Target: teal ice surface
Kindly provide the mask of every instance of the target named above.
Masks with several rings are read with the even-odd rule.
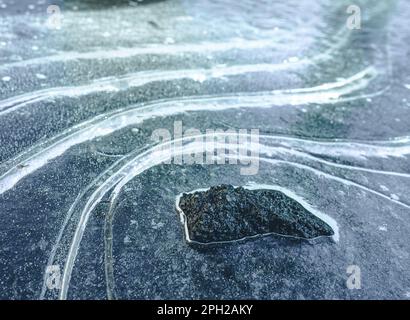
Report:
[[[298,299],[407,299],[410,295],[410,245],[408,238],[410,223],[410,132],[409,5],[407,1],[355,1],[361,10],[361,29],[347,28],[349,1],[231,1],[227,0],[124,1],[62,1],[55,3],[60,11],[46,11],[51,2],[0,0],[0,256],[0,298],[17,299],[93,299],[212,298]],[[310,244],[293,239],[271,236],[199,250],[188,245],[175,206],[178,194],[223,183],[239,186],[250,184],[283,188],[336,222],[339,230],[339,241]],[[166,129],[173,133],[175,121],[182,121],[183,129],[196,128],[203,134],[209,129],[260,129],[259,169],[255,175],[240,175],[242,165],[163,164],[158,155],[158,145],[150,138],[156,129]],[[361,290],[350,290],[346,284],[350,264],[361,268]],[[49,287],[49,270],[60,270],[60,288]],[[200,144],[186,139],[180,149],[202,150]]]

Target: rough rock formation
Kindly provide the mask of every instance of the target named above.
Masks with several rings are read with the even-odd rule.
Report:
[[[249,190],[242,187],[235,188],[229,184],[212,187],[206,191],[184,194],[180,197],[179,206],[185,216],[188,235],[187,240],[202,243],[222,242],[231,241],[253,236],[273,233],[281,235],[307,239],[311,239],[321,236],[332,236],[334,232],[330,226],[302,206],[301,204],[279,191],[263,189],[255,190]]]

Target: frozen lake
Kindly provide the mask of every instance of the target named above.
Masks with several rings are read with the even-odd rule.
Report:
[[[351,1],[320,0],[254,1],[213,0],[97,1],[0,0],[0,229],[0,299],[405,299],[410,297],[410,63],[409,1],[354,1],[360,12],[360,24],[349,25]],[[187,243],[175,203],[180,194],[223,184],[284,190],[296,201],[331,220],[338,239],[331,241],[308,241],[272,235],[214,246],[194,247]],[[238,163],[190,163],[176,161],[191,153],[202,154],[207,129],[229,131],[240,141],[241,133],[258,132],[257,153],[240,155]],[[361,289],[349,289],[346,283],[351,265],[360,268]],[[184,131],[195,127],[198,139],[178,138],[176,130]],[[170,132],[170,142],[153,139],[154,132]],[[245,160],[257,169],[244,174]]]

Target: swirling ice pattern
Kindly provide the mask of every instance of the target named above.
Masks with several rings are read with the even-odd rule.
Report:
[[[166,118],[189,112],[205,111],[216,113],[232,109],[272,108],[276,106],[319,105],[331,105],[373,97],[381,92],[363,93],[370,83],[379,76],[380,71],[374,66],[368,66],[347,78],[307,88],[295,88],[283,90],[174,98],[137,104],[102,114],[75,125],[44,141],[39,141],[31,147],[4,163],[0,178],[0,194],[11,192],[18,183],[41,168],[45,167],[49,161],[63,155],[71,148],[100,137],[105,137],[136,124],[142,124],[156,117]],[[175,154],[180,155],[201,151],[203,146],[195,142],[194,136],[156,145],[152,143],[121,156],[79,193],[66,215],[49,256],[48,265],[55,264],[56,256],[65,258],[59,299],[66,299],[75,262],[88,221],[94,210],[104,197],[110,196],[110,209],[105,218],[105,270],[108,298],[116,298],[112,247],[113,237],[112,228],[116,202],[125,185],[140,174],[168,160]],[[262,134],[258,144],[251,146],[259,151],[259,160],[270,166],[290,166],[366,192],[406,209],[410,209],[410,204],[395,198],[361,182],[345,177],[344,172],[360,172],[370,175],[394,176],[403,179],[410,179],[410,173],[391,170],[381,167],[369,160],[402,159],[410,156],[410,137],[401,137],[386,141],[311,140],[293,137]],[[306,67],[328,59],[347,41],[349,34],[344,31],[333,46],[326,52],[293,63],[279,64],[258,64],[223,66],[210,69],[150,70],[127,74],[121,76],[96,79],[90,83],[76,86],[57,87],[26,93],[0,101],[0,117],[24,109],[34,113],[37,102],[63,97],[80,97],[93,93],[119,91],[157,81],[172,81],[180,79],[190,79],[202,81],[221,77],[242,76],[260,72],[269,73]],[[233,49],[248,50],[261,49],[276,45],[269,40],[247,41],[240,39],[232,39],[223,43],[191,43],[167,46],[154,45],[141,48],[73,53],[60,53],[56,55],[1,65],[0,70],[45,65],[56,62],[61,63],[75,60],[118,59],[150,54],[169,55],[182,53],[223,52]],[[179,141],[183,145],[172,154],[164,151],[164,147]],[[47,298],[46,277],[39,298]],[[238,145],[223,145],[228,149],[237,150]],[[338,229],[336,221],[329,217],[334,229]],[[362,166],[348,164],[353,159]],[[303,201],[296,194],[292,194],[295,200]],[[69,243],[68,247],[63,246],[62,242]],[[336,242],[339,237],[338,231],[335,236]]]
[[[384,147],[368,144],[340,142],[319,142],[299,139],[285,138],[270,136],[261,136],[260,138],[270,144],[274,143],[284,145],[280,147],[260,144],[251,146],[261,154],[259,160],[274,165],[291,165],[304,170],[308,170],[319,176],[321,176],[358,188],[409,209],[410,205],[392,198],[371,188],[315,168],[314,162],[318,162],[326,165],[354,171],[361,170],[375,174],[388,175],[396,175],[409,179],[410,174],[377,170],[341,165],[311,156],[308,151],[323,152],[322,156],[333,153],[339,157],[349,157],[353,155],[361,157],[365,154],[369,157],[399,156],[401,157],[410,154],[410,147],[409,138],[404,138],[405,144],[397,146],[390,142],[380,142]],[[106,178],[98,177],[87,189],[95,189],[84,207],[77,208],[81,212],[68,254],[64,271],[60,298],[65,299],[70,278],[76,255],[88,220],[93,210],[107,192],[111,192],[111,208],[106,217],[106,231],[109,236],[106,237],[106,268],[109,292],[108,297],[114,297],[113,287],[111,242],[112,238],[112,229],[113,210],[115,202],[123,187],[132,179],[146,170],[169,160],[171,156],[194,153],[203,150],[203,145],[191,141],[197,137],[190,137],[183,140],[183,147],[168,153],[163,150],[168,150],[167,145],[161,144],[142,152],[138,150],[132,155],[128,155],[106,171],[111,173],[114,168],[120,168]],[[311,161],[311,165],[302,164],[297,161],[291,161],[279,159],[288,157],[286,154]],[[229,145],[222,145],[228,149],[233,151],[237,149],[238,145]],[[68,220],[75,210],[73,206],[67,216]],[[166,142],[169,146],[176,141]],[[299,149],[305,152],[295,151]],[[83,190],[83,196],[87,190]],[[220,146],[216,145],[215,150]]]

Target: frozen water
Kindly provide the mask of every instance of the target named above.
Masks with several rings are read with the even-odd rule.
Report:
[[[410,123],[409,110],[410,56],[408,19],[410,8],[408,1],[355,1],[362,9],[361,29],[350,29],[346,26],[348,1],[254,1],[208,0],[144,1],[133,6],[127,1],[53,1],[63,13],[60,28],[49,28],[47,2],[2,0],[0,7],[0,206],[0,298],[17,299],[146,298],[367,299],[405,299],[410,291],[410,193]],[[327,217],[337,228],[338,241],[312,244],[274,236],[198,250],[187,245],[175,206],[175,198],[182,193],[222,184],[264,186],[275,186],[292,193],[292,198]],[[151,139],[152,133],[159,128],[173,131],[175,121],[182,121],[184,129],[197,128],[202,134],[208,129],[259,129],[259,171],[253,176],[240,175],[240,165],[165,164],[172,157]],[[361,290],[349,290],[346,285],[348,265],[357,265],[361,267],[362,286]],[[202,145],[183,138],[177,155],[201,150]],[[48,270],[60,270],[62,288],[48,288]]]

